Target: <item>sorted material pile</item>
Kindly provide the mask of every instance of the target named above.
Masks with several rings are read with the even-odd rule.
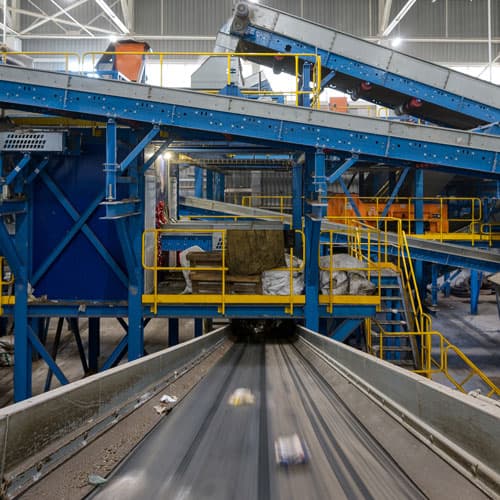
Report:
[[[320,285],[322,294],[327,295],[330,293],[330,279],[331,281],[331,293],[338,295],[372,295],[376,289],[376,285],[367,279],[367,272],[362,270],[367,267],[366,262],[361,261],[347,254],[336,254],[332,256],[324,256],[320,258]],[[332,272],[325,270],[332,267]]]
[[[290,295],[290,270],[274,270],[276,269],[262,272],[262,290],[265,295]],[[293,271],[293,294],[298,295],[302,294],[304,289],[304,275],[303,271],[302,260],[295,257],[293,259],[293,267],[296,271]],[[290,264],[290,256],[286,253],[284,257],[287,268],[289,268]]]
[[[282,231],[272,230],[228,230],[226,242],[226,264],[228,268],[228,273],[232,275],[259,275],[263,272],[274,268],[283,267],[285,264],[283,253],[284,249],[284,236]]]

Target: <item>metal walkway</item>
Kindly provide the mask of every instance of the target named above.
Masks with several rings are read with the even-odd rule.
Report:
[[[408,237],[408,244],[410,248],[412,258],[438,264],[475,269],[485,272],[500,272],[500,255],[492,251],[462,246],[456,244],[444,243]],[[187,197],[180,200],[186,206],[203,210],[234,215],[242,217],[256,217],[276,221],[276,211],[248,207],[217,201]],[[322,221],[322,230],[340,229],[339,238],[345,238],[346,225],[330,222]],[[397,235],[387,232],[387,242],[397,244]],[[283,223],[292,225],[292,215],[283,215]]]
[[[424,164],[429,168],[458,173],[467,173],[496,179],[500,177],[500,137],[367,118],[261,102],[245,99],[154,87],[145,85],[98,79],[2,65],[0,69],[0,104],[5,107],[44,113],[138,122],[205,133],[220,134],[249,141],[285,145],[293,150],[318,148],[334,150],[347,156],[355,154],[361,159],[385,161],[408,165]]]
[[[500,122],[500,87],[487,82],[361,39],[356,37],[277,10],[262,4],[240,2],[235,7],[235,15],[221,28],[217,41],[217,49],[252,53],[265,51],[270,52],[309,53],[321,56],[325,85],[375,103],[436,123],[454,128],[471,129],[482,125]],[[275,71],[294,72],[285,60],[278,61],[263,57],[252,59],[264,65],[273,64]]]

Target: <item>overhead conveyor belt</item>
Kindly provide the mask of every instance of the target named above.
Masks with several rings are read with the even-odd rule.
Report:
[[[476,269],[480,271],[494,273],[500,271],[500,257],[498,253],[484,249],[473,248],[459,245],[415,238],[407,237],[412,259],[456,267],[460,267]],[[181,203],[188,207],[211,211],[222,214],[229,214],[244,217],[254,217],[276,221],[276,211],[241,206],[234,204],[190,197],[181,198]],[[345,238],[346,226],[338,223],[322,221],[322,230],[339,229],[339,238]],[[387,242],[397,245],[398,241],[397,235],[389,232],[387,236]],[[283,215],[283,223],[292,224],[292,215]]]
[[[446,171],[500,178],[500,137],[359,117],[231,97],[168,89],[138,84],[92,78],[2,65],[0,69],[0,106],[54,114],[131,121],[198,131],[222,134],[238,139],[289,145],[294,151],[301,148],[320,148],[333,150],[346,155],[356,154],[362,157],[383,161],[394,161],[410,165],[418,164]]]
[[[479,401],[472,396],[461,394],[300,327],[295,338],[253,343],[231,342],[226,328],[135,362],[121,366],[0,411],[3,434],[4,480],[8,496],[24,491],[23,498],[80,498],[88,493],[87,475],[98,470],[103,475],[116,466],[106,481],[89,498],[152,498],[264,499],[323,498],[355,499],[488,498],[500,493],[498,433],[494,432],[500,420],[500,410],[490,401]],[[297,433],[309,451],[309,463],[283,468],[276,463],[274,440]],[[160,419],[152,409],[162,394],[171,392],[175,387],[194,386],[170,412]],[[239,387],[249,388],[255,398],[252,405],[230,406],[229,396]],[[129,440],[135,433],[141,441],[137,446]],[[447,422],[452,414],[453,426]]]
[[[402,53],[319,24],[280,11],[266,5],[241,2],[235,6],[234,16],[221,28],[217,41],[217,49],[252,53],[265,51],[270,52],[308,53],[321,55],[323,74],[329,86],[375,103],[436,123],[454,128],[469,129],[500,121],[500,87],[490,83]],[[264,65],[273,64],[275,71],[295,72],[294,62],[285,58],[278,61],[268,57],[251,58]]]

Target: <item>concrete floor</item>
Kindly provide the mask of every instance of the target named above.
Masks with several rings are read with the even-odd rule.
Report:
[[[450,298],[439,297],[438,310],[433,319],[433,328],[439,331],[452,343],[461,349],[496,385],[500,387],[500,321],[494,294],[482,292],[479,300],[478,316],[470,315],[470,299],[451,296]],[[450,357],[450,366],[456,373],[461,372],[465,377],[466,373],[464,365],[455,358]],[[474,389],[470,385],[467,389]]]
[[[75,381],[81,379],[84,375],[73,333],[67,327],[67,323],[65,323],[57,356],[57,363],[69,381]],[[145,330],[145,349],[149,354],[168,347],[168,319],[151,319]],[[101,364],[107,359],[124,335],[124,330],[116,319],[102,319],[101,324],[101,355],[99,359]],[[13,403],[13,367],[0,367],[0,408]],[[47,374],[47,366],[43,360],[33,361],[33,395],[42,394]],[[179,339],[181,343],[194,337],[194,319],[181,319],[179,326]],[[88,320],[80,320],[80,331],[85,352],[88,348]],[[52,319],[46,348],[51,351],[58,319]],[[51,389],[60,386],[57,378],[53,375]],[[127,362],[125,357],[122,363]]]

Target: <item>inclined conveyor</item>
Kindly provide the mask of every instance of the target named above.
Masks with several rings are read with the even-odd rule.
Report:
[[[323,86],[333,88],[350,94],[353,99],[359,98],[394,109],[399,114],[409,114],[425,120],[453,128],[468,129],[491,125],[491,130],[495,130],[494,124],[500,122],[500,87],[496,85],[397,51],[392,49],[278,10],[266,5],[243,2],[235,4],[233,15],[219,32],[216,44],[218,50],[242,53],[283,52],[302,54],[316,54],[321,56]],[[276,73],[284,71],[295,75],[294,59],[248,56],[252,60],[264,65],[271,65]],[[301,64],[305,61],[313,63],[315,59],[301,56]]]
[[[500,493],[500,450],[499,441],[500,407],[493,401],[457,392],[300,327],[292,340],[233,341],[227,326],[202,337],[0,410],[2,439],[4,491],[7,498],[23,493],[23,498],[57,497],[78,499],[90,493],[92,498],[244,498],[252,499],[279,498],[395,498],[493,498]],[[298,432],[309,450],[310,460],[304,465],[281,467],[275,463],[274,439]],[[241,386],[251,389],[256,401],[248,406],[232,406],[227,403],[232,392]],[[159,417],[154,410],[162,394],[175,394],[182,398],[166,415]],[[93,474],[108,478],[92,492],[87,479]]]

